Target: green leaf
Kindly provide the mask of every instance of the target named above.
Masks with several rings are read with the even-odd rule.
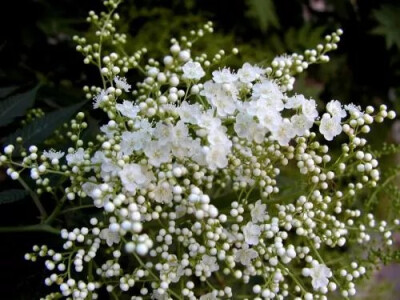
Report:
[[[18,86],[7,86],[9,87],[4,87],[0,88],[0,98],[4,98],[8,96],[14,92],[18,89]]]
[[[380,35],[384,36],[386,41],[386,45],[388,49],[394,46],[400,49],[400,5],[382,5],[380,9],[373,11],[373,15],[379,24],[372,32],[373,34]]]
[[[15,202],[21,200],[25,198],[28,194],[25,190],[21,189],[12,189],[1,192],[0,193],[0,205],[3,204]]]
[[[36,96],[37,90],[40,88],[37,85],[35,88],[27,92],[14,95],[0,102],[0,126],[5,126],[9,124],[17,117],[25,115],[26,110],[33,106]]]
[[[273,0],[247,0],[247,4],[249,8],[246,14],[249,17],[255,19],[258,23],[262,32],[266,32],[270,26],[277,28],[279,28],[279,22],[276,13],[274,5]]]
[[[70,120],[70,119],[87,101],[63,108],[45,115],[44,117],[35,120],[31,123],[24,127],[16,131],[4,139],[4,144],[13,144],[18,137],[21,137],[23,140],[23,145],[26,146],[40,144],[47,138],[58,128],[64,123]]]

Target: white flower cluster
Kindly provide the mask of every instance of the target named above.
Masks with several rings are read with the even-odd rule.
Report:
[[[319,113],[316,101],[299,94],[288,94],[293,88],[295,74],[303,71],[311,63],[328,60],[325,52],[336,48],[341,30],[327,37],[327,43],[300,55],[278,57],[266,68],[246,63],[238,70],[215,66],[224,54],[223,50],[209,62],[206,55],[192,56],[192,42],[187,38],[173,39],[169,54],[160,62],[152,58],[142,69],[146,76],[134,89],[121,74],[136,66],[145,49],[128,58],[115,53],[91,55],[100,47],[79,46],[86,54],[85,63],[98,56],[104,87],[84,88],[89,97],[94,97],[94,108],[101,108],[109,116],[96,140],[87,144],[76,137],[76,147],[69,149],[63,162],[64,154],[50,149],[40,154],[35,146],[30,148],[20,165],[31,169],[31,178],[51,192],[46,174],[64,174],[71,184],[64,190],[67,199],[87,198],[103,215],[89,218],[86,227],[62,230],[64,252],[57,252],[46,247],[37,247],[25,258],[47,257],[46,268],[52,273],[44,282],[59,285],[59,294],[49,294],[48,299],[61,294],[69,299],[97,299],[102,288],[114,296],[126,293],[133,299],[221,299],[242,297],[249,299],[327,299],[328,293],[339,289],[345,298],[356,293],[354,281],[366,274],[366,267],[354,261],[348,270],[331,258],[345,256],[336,250],[356,244],[368,244],[373,238],[369,232],[382,232],[387,247],[392,243],[389,223],[375,221],[372,215],[353,208],[350,199],[365,187],[374,187],[379,179],[378,162],[365,148],[367,140],[359,135],[369,132],[371,123],[396,116],[383,105],[376,114],[371,106],[365,112],[353,105],[343,106],[335,99],[326,104],[326,112]],[[300,182],[294,194],[287,199],[279,194],[286,189],[281,184],[281,171],[292,162],[294,168],[298,167]],[[349,138],[342,146],[342,154],[335,158],[321,140],[330,141],[343,132]],[[1,159],[4,164],[11,163],[8,172],[13,179],[19,177],[9,158],[15,147],[9,145]],[[111,22],[109,17],[97,17],[91,12],[91,22]],[[213,29],[206,24],[205,28],[193,33],[194,39]],[[82,113],[74,124],[77,129],[83,118]],[[98,34],[108,36],[109,31]]]

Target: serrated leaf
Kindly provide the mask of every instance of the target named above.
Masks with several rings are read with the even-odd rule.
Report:
[[[14,92],[18,89],[18,86],[7,86],[9,87],[4,87],[0,88],[0,98],[4,98],[8,96]]]
[[[247,16],[256,20],[258,23],[262,32],[266,32],[269,27],[272,26],[279,29],[279,22],[276,13],[274,5],[273,0],[246,0],[250,10],[247,11]]]
[[[380,25],[371,31],[373,34],[380,35],[384,36],[386,41],[386,45],[388,49],[395,45],[398,48],[400,48],[400,6],[396,5],[382,5],[380,9],[373,11],[373,15]]]
[[[37,85],[35,88],[27,92],[14,95],[0,102],[0,126],[5,126],[9,124],[17,117],[23,116],[25,114],[26,110],[33,106],[36,96],[37,90],[40,88]]]
[[[21,189],[11,189],[1,192],[0,193],[0,205],[14,202],[21,200],[27,196],[28,194],[25,190]]]
[[[31,123],[24,127],[16,131],[4,139],[4,144],[14,144],[17,137],[21,137],[23,140],[23,145],[26,146],[40,144],[54,132],[58,128],[64,123],[70,120],[70,119],[87,101],[63,108],[45,115],[44,117],[35,120]]]

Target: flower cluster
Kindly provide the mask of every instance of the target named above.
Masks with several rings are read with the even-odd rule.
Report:
[[[369,132],[372,123],[395,118],[395,113],[382,105],[378,111],[369,106],[364,110],[354,105],[343,105],[337,100],[329,101],[322,113],[315,100],[292,92],[295,76],[313,63],[329,61],[327,52],[337,48],[341,29],[326,37],[326,43],[304,53],[277,57],[266,67],[245,63],[237,70],[218,65],[225,54],[222,50],[211,59],[205,54],[194,56],[192,49],[193,41],[213,29],[211,22],[191,34],[191,38],[172,39],[169,53],[159,62],[153,58],[141,67],[140,60],[148,50],[142,49],[130,56],[114,52],[106,54],[102,52],[101,42],[110,38],[114,44],[123,44],[126,37],[116,32],[113,22],[119,18],[115,11],[119,1],[105,1],[110,11],[99,16],[92,11],[87,19],[99,28],[100,43],[91,44],[84,38],[75,38],[79,45],[77,49],[85,55],[85,63],[94,63],[100,70],[103,87],[84,87],[88,98],[93,98],[93,108],[103,110],[108,118],[94,141],[84,142],[77,132],[86,127],[83,112],[72,121],[70,139],[76,143],[67,153],[51,150],[39,151],[35,145],[22,153],[22,162],[13,161],[14,145],[5,147],[1,162],[8,167],[8,174],[15,180],[26,167],[42,193],[54,191],[48,177],[55,174],[69,179],[61,204],[87,198],[95,208],[97,216],[88,216],[85,226],[62,230],[63,250],[56,251],[45,246],[35,246],[25,259],[46,258],[45,265],[50,274],[45,280],[46,285],[58,285],[58,290],[45,298],[97,299],[104,290],[115,297],[126,293],[132,299],[218,299],[222,298],[273,299],[327,299],[328,293],[338,291],[346,298],[356,294],[355,283],[372,268],[372,262],[365,263],[362,258],[347,265],[339,263],[345,247],[372,247],[376,237],[375,232],[380,233],[385,248],[392,244],[391,229],[400,225],[397,219],[393,224],[375,220],[374,216],[354,206],[352,200],[363,188],[375,188],[379,179],[378,162],[366,147],[367,141],[362,135]],[[284,173],[287,168],[297,168],[299,174],[294,193],[285,193]],[[124,76],[133,67],[144,74],[144,80],[133,85]],[[341,155],[334,155],[326,143],[341,135]]]

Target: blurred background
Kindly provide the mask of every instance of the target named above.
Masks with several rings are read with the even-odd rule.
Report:
[[[192,29],[196,29],[209,20],[214,21],[215,33],[204,37],[194,49],[214,54],[221,49],[239,48],[240,55],[223,62],[233,67],[239,67],[244,61],[261,64],[269,63],[276,55],[294,52],[301,52],[318,44],[324,35],[341,27],[344,32],[338,50],[331,54],[331,63],[311,66],[297,81],[295,91],[325,102],[336,98],[345,103],[354,103],[362,106],[386,104],[400,113],[400,1],[370,0],[139,0],[125,0],[119,11],[121,16],[120,29],[129,35],[126,50],[129,54],[143,47],[148,48],[150,57],[161,58],[169,45],[170,38],[186,34]],[[2,13],[8,15],[1,18],[4,35],[0,40],[0,101],[12,97],[30,97],[35,102],[34,106],[45,112],[59,111],[84,100],[83,86],[100,83],[95,67],[84,65],[80,54],[76,52],[72,36],[84,34],[88,29],[85,19],[89,10],[101,11],[102,7],[101,0],[29,0],[13,0],[8,2]],[[45,277],[42,263],[33,264],[23,260],[23,254],[30,250],[33,243],[56,244],[57,239],[53,234],[33,232],[0,233],[0,283],[2,294],[1,299],[37,299],[46,292],[41,279]],[[367,283],[360,294],[359,299],[400,299],[400,273],[395,263],[381,271]],[[38,222],[36,209],[25,194],[6,200],[0,194],[0,226],[13,226],[33,224]],[[370,137],[371,145],[380,146],[383,142],[400,143],[400,120],[377,126]],[[20,117],[0,127],[1,145],[18,129],[41,117],[41,111],[30,111],[30,117]],[[35,142],[40,143],[52,136],[52,132],[69,119],[58,118],[47,127],[48,135],[36,138]],[[17,184],[6,179],[5,170],[0,168],[0,192],[19,188]],[[398,162],[397,156],[389,151],[382,168],[397,168]],[[400,197],[387,187],[387,195],[381,195],[384,204]],[[94,129],[101,120],[101,116],[90,113],[89,122]],[[386,216],[388,205],[380,205],[377,209],[382,217]],[[131,83],[140,77],[134,71],[127,74]],[[53,143],[61,143],[53,135]],[[32,89],[41,83],[39,91]],[[392,181],[395,190],[398,182]],[[45,207],[54,205],[49,201]]]

